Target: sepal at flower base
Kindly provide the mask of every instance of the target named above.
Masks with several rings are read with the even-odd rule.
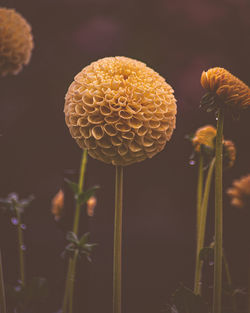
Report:
[[[200,108],[206,112],[210,112],[214,111],[216,112],[219,108],[219,102],[220,104],[218,97],[215,93],[211,92],[208,92],[202,96],[200,103]]]

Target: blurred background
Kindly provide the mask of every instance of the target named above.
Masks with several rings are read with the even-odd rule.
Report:
[[[177,126],[172,138],[163,151],[152,159],[125,168],[124,197],[123,305],[125,313],[151,313],[162,312],[180,281],[192,289],[193,285],[195,250],[195,219],[197,167],[189,165],[189,157],[192,151],[191,145],[184,137],[206,123],[215,125],[215,115],[202,112],[199,108],[199,101],[204,92],[200,85],[201,72],[211,67],[220,66],[227,69],[249,85],[250,22],[249,17],[250,9],[248,0],[156,0],[152,1],[86,0],[57,0],[29,1],[10,0],[1,2],[1,6],[14,8],[24,16],[32,26],[35,45],[30,64],[18,75],[0,78],[0,184],[0,196],[5,197],[14,190],[22,197],[34,194],[35,200],[25,214],[25,235],[28,277],[43,276],[49,280],[50,294],[48,301],[39,308],[39,312],[57,312],[61,304],[67,262],[60,256],[66,244],[64,228],[57,225],[51,213],[51,199],[63,185],[63,178],[67,177],[76,181],[82,152],[71,137],[64,121],[64,96],[75,74],[91,62],[106,56],[128,56],[142,61],[161,74],[174,89],[178,103]],[[86,187],[96,184],[102,186],[97,194],[98,202],[94,217],[82,225],[81,232],[89,230],[91,234],[91,241],[99,244],[93,254],[93,263],[84,262],[80,264],[77,279],[76,312],[95,313],[110,313],[112,306],[112,270],[114,191],[114,167],[89,158],[86,179]],[[224,207],[224,244],[231,267],[233,280],[236,286],[247,288],[247,273],[250,262],[249,236],[250,212],[232,208],[225,194]],[[237,160],[235,166],[224,175],[224,190],[228,188],[233,180],[249,172],[250,142],[249,126],[250,112],[244,112],[239,122],[233,122],[230,116],[226,118],[224,135],[235,142],[237,150]],[[16,230],[8,217],[1,215],[0,234],[7,284],[15,284],[18,273],[18,256],[16,248]],[[71,194],[66,190],[66,209],[69,217],[64,223],[70,227],[74,206]],[[213,239],[213,200],[209,209],[207,244]]]

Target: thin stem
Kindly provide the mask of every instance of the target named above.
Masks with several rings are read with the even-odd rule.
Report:
[[[76,266],[78,255],[78,250],[75,250],[74,256],[72,260],[72,266],[70,278],[69,283],[69,313],[73,313],[73,298],[74,290],[75,276]]]
[[[204,246],[204,242],[206,227],[207,210],[209,198],[211,183],[212,178],[214,170],[215,161],[214,157],[210,164],[206,179],[202,203],[200,211],[200,222],[198,226],[199,230],[199,232],[198,230],[199,236],[197,241],[196,260],[195,276],[194,293],[196,294],[200,294],[201,292],[201,283],[202,271],[203,263],[200,259],[200,252],[201,250]]]
[[[3,269],[2,262],[1,249],[0,252],[0,312],[7,313],[6,305],[5,290],[4,284]]]
[[[215,245],[214,249],[215,253],[214,272],[214,278],[213,301],[213,313],[221,313],[222,283],[222,259],[223,251],[222,253],[223,241],[223,211],[222,188],[222,169],[223,153],[222,146],[223,134],[224,112],[221,108],[218,115],[217,130],[216,142],[216,146],[215,177]]]
[[[248,300],[247,298],[248,304],[248,311],[246,312],[250,313],[250,265],[248,268],[248,283],[247,296]]]
[[[202,201],[203,187],[203,156],[201,152],[199,158],[198,176],[197,193],[197,241],[198,243],[199,233],[199,229],[200,219],[201,211],[200,213]]]
[[[62,313],[66,313],[67,312],[68,298],[68,292],[70,284],[70,276],[72,268],[72,259],[70,258],[68,266],[67,275],[66,274],[65,288],[63,302],[62,309]]]
[[[74,266],[72,258],[70,258],[68,266],[68,269],[65,284],[64,298],[63,299],[62,313],[66,313],[67,311],[69,293],[69,289],[71,285],[70,282],[71,273],[76,271],[75,270],[75,266]],[[83,150],[80,171],[78,185],[78,193],[81,193],[83,190],[85,173],[86,169],[87,159],[87,149]],[[81,206],[77,201],[75,212],[73,225],[73,229],[72,231],[77,235],[78,235],[79,223],[81,210]]]
[[[233,293],[233,286],[232,279],[229,267],[229,264],[226,256],[224,250],[223,253],[223,259],[224,267],[226,275],[227,283],[231,293],[232,304],[233,310],[234,313],[237,313],[237,307],[235,297]]]
[[[78,187],[78,193],[81,193],[83,190],[84,179],[86,167],[87,161],[87,150],[84,150],[83,152],[81,166],[79,178]],[[77,202],[76,207],[74,221],[73,228],[73,232],[77,235],[78,235],[79,221],[81,209],[81,204]]]
[[[121,296],[122,274],[122,207],[123,185],[123,166],[116,166],[116,172],[115,195],[115,210],[114,233],[114,248],[113,271],[113,313],[121,313],[121,300],[122,302]]]
[[[17,229],[18,227],[18,235],[19,253],[20,271],[20,278],[22,286],[24,287],[26,283],[25,278],[25,273],[24,256],[24,244],[23,235],[23,231],[21,227],[21,223],[22,223],[21,219],[21,215],[19,210],[20,209],[16,208],[16,214],[18,222]]]

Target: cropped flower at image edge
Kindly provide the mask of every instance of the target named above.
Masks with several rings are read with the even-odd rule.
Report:
[[[250,90],[247,85],[224,68],[216,67],[203,72],[201,76],[201,84],[204,89],[213,94],[217,96],[220,101],[224,104],[226,108],[230,108],[234,110],[241,110],[246,109],[250,107]],[[209,96],[207,101],[210,102]]]
[[[21,70],[23,66],[28,64],[30,60],[33,47],[34,47],[33,38],[31,31],[31,27],[27,21],[18,13],[14,9],[0,8],[0,76],[5,76],[9,74],[18,74]]]

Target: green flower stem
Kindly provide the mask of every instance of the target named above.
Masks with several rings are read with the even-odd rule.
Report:
[[[232,302],[233,313],[237,313],[237,308],[235,296],[233,293],[233,286],[232,279],[229,267],[229,264],[226,256],[224,250],[223,252],[223,259],[224,267],[226,275],[227,283],[231,292],[232,292],[231,296]]]
[[[78,250],[75,250],[74,256],[72,260],[72,265],[70,278],[69,287],[69,313],[73,313],[73,298],[74,290],[75,276],[76,266],[78,255]]]
[[[247,297],[248,299],[247,298],[248,304],[248,311],[246,312],[250,313],[250,267],[248,267],[248,284],[247,293]]]
[[[223,210],[222,187],[222,171],[223,151],[222,147],[223,133],[224,113],[223,108],[219,110],[217,125],[216,147],[215,176],[215,245],[214,249],[215,253],[214,260],[214,277],[213,300],[213,313],[221,313],[222,284],[222,261],[223,249],[222,251],[223,243]]]
[[[24,249],[23,251],[24,244],[23,235],[23,231],[21,227],[21,223],[22,223],[21,219],[21,215],[19,210],[20,209],[16,208],[16,214],[18,222],[17,229],[18,227],[18,235],[19,253],[20,271],[20,278],[22,286],[24,287],[26,283],[25,278],[25,273],[24,256]]]
[[[122,274],[122,207],[123,185],[123,166],[116,166],[116,171],[115,194],[115,210],[114,233],[114,248],[113,271],[113,313],[121,313],[121,300],[122,302],[121,296]]]
[[[69,293],[69,289],[71,285],[70,283],[71,275],[72,272],[75,273],[75,265],[73,264],[73,260],[74,259],[70,258],[68,268],[65,285],[65,289],[63,302],[62,313],[66,313],[67,311]],[[84,180],[86,168],[87,160],[87,152],[86,148],[83,152],[82,156],[80,172],[78,184],[78,193],[81,193],[83,190]],[[81,209],[81,205],[77,202],[75,212],[73,227],[73,231],[77,236],[78,234],[79,222]]]
[[[201,152],[199,158],[198,176],[197,193],[197,241],[198,243],[199,233],[199,229],[201,210],[202,199],[203,189],[203,156]]]
[[[79,178],[78,187],[78,192],[79,194],[83,191],[84,179],[86,169],[87,159],[87,152],[86,148],[83,152],[81,165]],[[73,227],[73,231],[77,236],[78,234],[79,223],[81,208],[81,204],[77,202],[76,207],[74,221]]]
[[[196,294],[200,294],[201,292],[201,281],[202,273],[203,261],[200,260],[200,252],[201,250],[204,246],[204,242],[206,226],[207,210],[209,198],[211,183],[212,178],[214,170],[215,161],[214,157],[210,164],[206,179],[202,203],[200,211],[200,219],[198,227],[198,234],[199,234],[197,242],[196,261],[195,276],[194,293]]]
[[[67,312],[68,304],[68,298],[69,292],[68,292],[70,285],[70,277],[72,269],[72,258],[70,258],[69,261],[67,273],[66,277],[65,286],[64,296],[63,300],[62,313],[66,313]]]
[[[5,313],[7,313],[6,306],[5,290],[4,283],[3,271],[2,262],[1,249],[0,251],[0,312]]]

